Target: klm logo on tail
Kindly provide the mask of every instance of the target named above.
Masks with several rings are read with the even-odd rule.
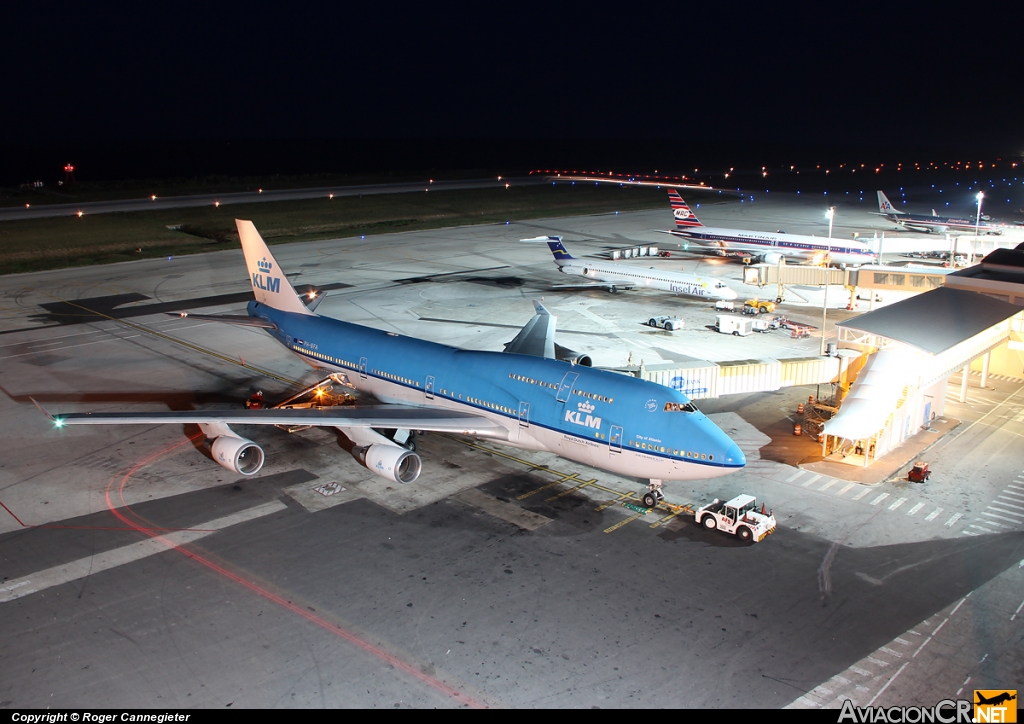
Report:
[[[274,265],[265,257],[257,262],[258,272],[252,272],[252,281],[253,287],[273,293],[279,293],[281,280],[279,277],[273,277],[269,275]]]

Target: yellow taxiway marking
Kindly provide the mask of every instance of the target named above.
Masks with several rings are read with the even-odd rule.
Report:
[[[539,465],[466,439],[450,436],[450,438],[472,448],[516,462],[536,471],[551,474],[558,479],[516,497],[520,501],[559,485],[578,480],[579,484],[548,498],[545,502],[553,501],[572,493],[590,487],[613,496],[613,500],[601,504],[594,510],[599,512],[627,501],[639,501],[638,495],[631,491],[625,493],[600,484],[597,479],[580,480],[577,472],[564,473],[545,465]],[[654,528],[667,524],[683,513],[693,513],[692,505],[675,505],[661,501],[653,510],[669,511],[666,515],[649,527]],[[648,510],[630,516],[604,530],[605,533],[610,533],[647,514]]]
[[[636,513],[632,515],[607,528],[602,532],[606,533],[611,533],[642,516],[646,513]]]
[[[597,479],[591,479],[593,480],[583,481],[578,485],[568,489],[556,495],[546,499],[547,502],[553,501],[589,486],[593,485],[597,483]]]

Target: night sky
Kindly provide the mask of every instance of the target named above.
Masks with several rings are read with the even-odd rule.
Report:
[[[761,148],[792,146],[956,149],[1022,154],[1024,63],[1021,52],[1024,12],[1018,3],[618,3],[613,5],[536,3],[341,3],[276,6],[263,3],[32,3],[0,5],[1,98],[0,141],[8,158],[23,161],[20,148],[70,150],[89,144],[188,144],[266,141],[350,143],[362,139],[459,139],[509,148],[537,140],[583,144],[655,142],[675,151],[704,143]]]

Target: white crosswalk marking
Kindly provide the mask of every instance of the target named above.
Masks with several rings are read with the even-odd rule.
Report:
[[[786,482],[791,483],[795,481],[795,480],[803,475],[809,471],[803,470],[799,470],[791,476]]]
[[[855,486],[855,483],[849,483],[835,494],[839,496],[843,495]]]
[[[835,479],[831,479],[817,490],[824,491],[838,482],[839,481]]]
[[[963,517],[963,514],[959,513],[955,513],[944,525],[947,527],[952,527],[957,521]]]
[[[801,484],[801,487],[808,487],[816,481],[820,479],[823,476],[820,474],[816,474],[805,482]]]
[[[865,487],[855,495],[852,499],[856,501],[861,499],[866,496],[870,489],[870,488]]]
[[[883,493],[870,502],[870,505],[874,506],[876,505],[885,499],[889,497],[889,493]]]
[[[969,527],[977,529],[987,533],[994,533],[997,531],[990,530],[992,529],[982,527],[977,525],[971,524]]]
[[[893,504],[889,506],[888,510],[893,511],[900,507],[904,503],[909,499],[905,498],[900,498],[893,503]]]
[[[1005,528],[1009,527],[1004,524],[993,521],[985,520],[979,518],[978,522],[984,523],[985,525],[994,526],[1000,528]],[[984,515],[997,518],[1001,518],[999,516],[984,512],[980,515]]]
[[[1019,507],[998,501],[994,501],[988,508],[995,511],[1019,518],[1024,518],[1024,514]],[[1016,508],[1016,510],[1010,510],[1007,508]]]
[[[934,520],[944,509],[940,507],[935,510],[926,517],[925,520],[928,521]]]
[[[1000,515],[983,511],[981,514],[982,515],[998,519],[999,520],[1006,521],[1011,523],[1020,524],[1021,521],[1010,518],[1003,515]],[[998,524],[991,523],[1002,527],[1009,527]],[[992,521],[986,521],[988,524]]]
[[[924,507],[925,503],[924,502],[920,502],[912,507],[907,513],[908,516],[912,516],[916,514],[920,509]]]
[[[997,498],[1001,498],[1004,501],[1011,501],[1013,502],[998,502],[999,505],[1020,510],[1024,510],[1024,506],[1020,506],[1015,503],[1019,502],[1023,502],[1013,498],[1002,495],[997,495]]]

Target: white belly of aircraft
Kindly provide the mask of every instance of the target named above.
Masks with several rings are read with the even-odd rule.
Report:
[[[613,449],[611,445],[535,424],[521,425],[517,420],[437,395],[428,400],[424,391],[368,375],[364,378],[356,371],[320,361],[315,362],[299,354],[300,358],[317,368],[343,372],[357,389],[370,393],[383,402],[408,405],[437,407],[474,413],[495,421],[508,430],[508,439],[495,439],[494,442],[521,449],[547,451],[574,461],[630,478],[669,480],[701,480],[728,474],[732,470],[654,456],[631,448]]]

